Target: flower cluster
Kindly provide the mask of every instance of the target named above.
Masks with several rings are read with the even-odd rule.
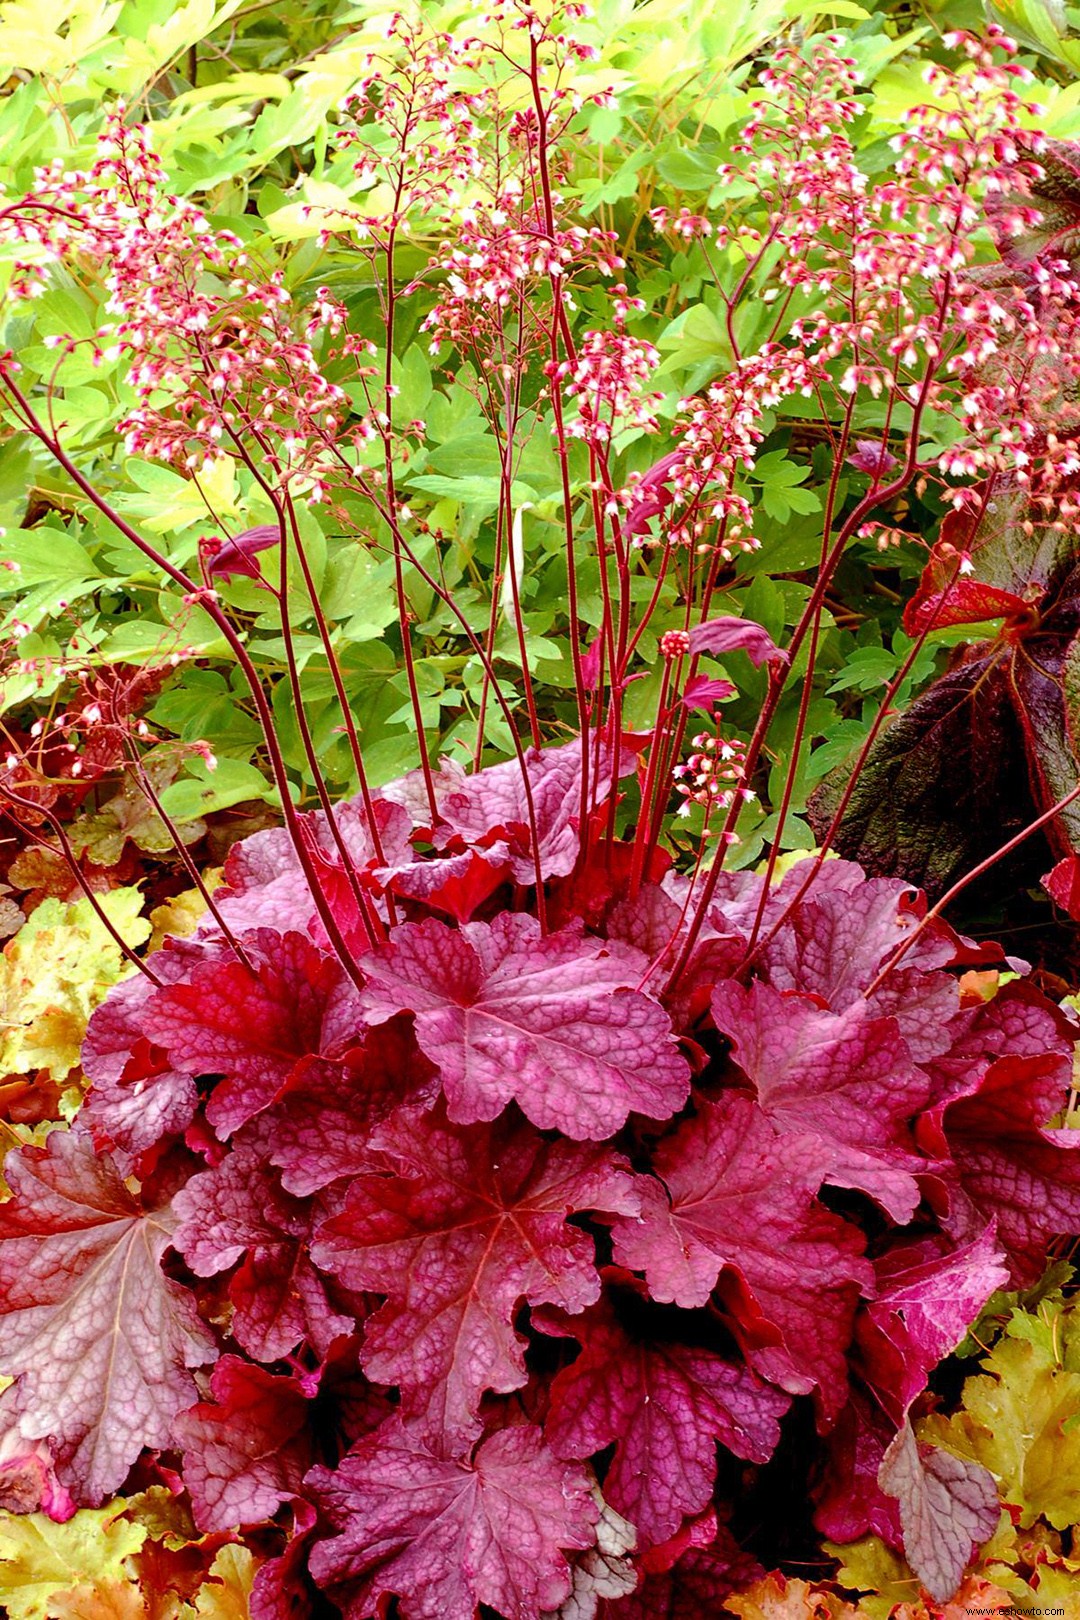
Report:
[[[707,812],[729,808],[736,798],[746,801],[754,798],[754,791],[745,784],[745,745],[736,737],[725,738],[718,729],[711,732],[702,732],[692,736],[692,753],[673,769],[675,791],[682,799],[677,812],[680,816],[689,816],[692,804],[703,806]]]
[[[663,396],[644,390],[660,359],[655,345],[621,332],[586,331],[577,347],[575,360],[558,363],[549,372],[556,384],[562,384],[565,397],[578,402],[578,415],[567,423],[567,434],[598,446],[609,445],[614,432],[625,427],[635,427],[644,432],[657,432],[659,427],[655,411]]]
[[[318,495],[320,471],[334,457],[338,442],[349,437],[350,402],[341,388],[328,380],[312,346],[324,334],[340,333],[344,312],[324,293],[318,297],[301,333],[296,330],[282,270],[260,271],[233,233],[212,228],[199,209],[167,193],[165,174],[146,125],[129,126],[123,107],[109,116],[96,161],[88,172],[42,171],[30,196],[0,211],[0,232],[33,250],[20,272],[40,284],[49,261],[62,261],[76,272],[103,278],[108,294],[106,309],[112,319],[90,342],[95,358],[118,352],[128,361],[127,376],[139,402],[118,425],[129,454],[161,459],[195,475],[224,452],[255,447],[266,472],[282,487],[299,477]],[[80,346],[80,339],[56,339],[54,345],[70,352]],[[361,437],[371,429],[363,423],[352,433]],[[5,364],[13,375],[18,365],[10,356]]]
[[[1022,126],[1029,111],[1018,89],[1031,75],[1008,58],[1015,48],[996,28],[982,42],[958,33],[950,41],[968,62],[928,69],[932,102],[914,109],[896,142],[897,162],[888,179],[873,182],[857,165],[848,129],[856,112],[854,65],[827,37],[805,52],[786,48],[762,75],[763,91],[737,144],[755,193],[749,209],[740,195],[737,214],[712,220],[655,210],[656,228],[692,239],[711,235],[715,249],[737,250],[743,271],[725,301],[734,366],[701,396],[682,403],[678,450],[663,462],[663,496],[658,506],[655,475],[617,495],[633,538],[648,543],[647,519],[665,509],[663,543],[718,551],[724,558],[756,544],[745,486],[769,410],[793,394],[816,400],[824,418],[844,416],[859,397],[885,398],[894,424],[914,410],[916,425],[931,411],[955,424],[947,447],[923,465],[917,427],[910,432],[906,463],[882,441],[844,439],[840,454],[883,486],[918,469],[942,483],[1004,473],[1029,490],[1033,520],[1080,525],[1075,486],[1080,464],[1080,262],[1054,256],[1054,234],[1039,231],[1040,200],[1054,208],[1080,184],[1077,163],[1061,143],[1052,151]],[[750,299],[776,307],[776,323],[754,354],[740,354],[739,316]],[[980,234],[989,225],[1005,259],[1004,265],[983,266]],[[1053,179],[1045,179],[1040,154],[1053,163]],[[950,489],[957,505],[969,498],[962,489]]]

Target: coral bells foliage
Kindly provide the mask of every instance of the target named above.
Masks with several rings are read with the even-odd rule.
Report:
[[[180,1473],[205,1531],[275,1523],[282,1552],[259,1572],[255,1613],[303,1612],[311,1579],[357,1620],[395,1593],[404,1617],[551,1614],[588,1585],[606,1512],[626,1523],[621,1597],[593,1596],[591,1613],[667,1614],[665,1591],[705,1559],[718,1598],[747,1575],[749,1553],[710,1514],[730,1461],[765,1470],[803,1406],[819,1435],[803,1462],[824,1530],[853,1536],[883,1526],[940,1597],[952,1590],[998,1512],[992,1480],[972,1463],[915,1443],[909,1416],[937,1362],[956,1345],[995,1287],[1034,1280],[1050,1237],[1080,1220],[1080,1151],[1055,1122],[1069,1097],[1071,1038],[1060,1013],[1019,980],[972,1006],[962,998],[959,971],[988,957],[933,917],[905,885],[829,861],[803,896],[805,865],[766,891],[763,874],[722,878],[684,980],[665,994],[650,968],[676,950],[690,880],[670,874],[626,897],[544,930],[530,910],[505,911],[500,889],[457,927],[416,899],[361,962],[358,990],[329,950],[286,833],[269,829],[231,852],[217,906],[245,955],[239,961],[214,920],[153,956],[154,977],[129,977],[93,1017],[83,1059],[93,1086],[75,1126],[10,1156],[0,1247],[6,1366],[16,1379],[0,1400],[22,1467],[57,1477],[40,1502],[102,1502],[147,1450]],[[468,846],[482,848],[502,824],[505,766],[470,777]],[[375,802],[402,832],[427,835],[409,779]],[[739,972],[762,903],[766,929],[750,975]],[[530,763],[537,788],[564,764],[554,751]],[[561,830],[572,836],[575,794],[562,793]],[[549,902],[572,880],[546,875]]]
[[[213,620],[250,683],[287,823],[235,846],[199,930],[140,960],[93,1014],[82,1058],[89,1091],[75,1123],[9,1155],[0,1217],[1,1485],[18,1503],[62,1515],[159,1472],[209,1535],[253,1529],[267,1552],[251,1601],[261,1620],[337,1606],[349,1619],[470,1620],[481,1610],[512,1620],[650,1620],[712,1610],[779,1550],[762,1536],[759,1505],[784,1477],[834,1541],[882,1534],[944,1602],[996,1522],[995,1482],[978,1463],[920,1439],[933,1374],[998,1287],[1035,1282],[1051,1240],[1080,1226],[1080,1135],[1066,1128],[1074,1029],[1019,976],[985,1002],[963,994],[964,970],[1004,965],[946,925],[908,881],[820,855],[779,873],[724,868],[793,667],[810,687],[825,595],[845,548],[920,472],[959,505],[912,610],[917,636],[972,606],[953,594],[993,479],[1008,480],[1032,529],[1078,469],[1069,405],[1049,431],[1049,379],[1080,372],[1076,289],[1059,232],[1038,248],[1039,139],[1025,135],[1008,41],[954,40],[962,60],[900,137],[894,173],[872,185],[854,161],[855,71],[832,36],[776,55],[739,144],[755,193],[728,217],[656,216],[655,225],[738,266],[723,294],[733,367],[682,408],[676,438],[636,480],[615,467],[619,434],[659,431],[649,387],[652,360],[612,240],[569,216],[554,146],[579,109],[558,65],[588,53],[531,8],[506,1],[486,21],[496,44],[428,38],[395,21],[343,136],[371,192],[350,223],[381,289],[388,341],[378,364],[328,291],[295,312],[279,271],[255,267],[190,205],[167,196],[148,135],[118,114],[88,175],[49,171],[0,221],[22,246],[21,290],[31,295],[52,264],[104,279],[138,402],[121,426],[133,450],[194,471],[226,450],[253,472],[278,521],[202,540],[198,579],[152,548],[77,468],[8,356],[0,381],[19,421],[74,477],[82,494]],[[481,361],[478,396],[505,444],[498,539],[514,533],[512,479],[520,429],[550,428],[561,476],[579,735],[544,746],[516,607],[531,747],[489,658],[505,597],[495,563],[488,640],[409,550],[412,515],[397,499],[391,356],[397,303],[426,295],[431,341]],[[328,500],[339,483],[389,539],[397,562],[403,660],[424,737],[402,570],[408,560],[455,615],[512,732],[513,758],[470,772],[446,759],[372,791],[347,709],[361,795],[333,806],[304,717],[285,598],[290,556],[299,560],[332,680],[341,673],[301,545],[294,499]],[[767,412],[794,394],[817,402],[834,438],[819,574],[786,647],[714,603],[722,560],[756,544],[749,489]],[[321,810],[297,809],[260,675],[216,593],[275,547],[292,696]],[[620,705],[660,592],[641,610],[633,547],[674,552],[683,625],[664,627],[655,725],[628,736]],[[121,695],[87,687],[70,729],[139,756]],[[750,740],[731,737],[714,712],[744,656],[760,671],[761,712]],[[418,220],[447,229],[424,278],[395,285],[394,243]],[[583,656],[575,568],[583,555],[607,573],[602,633]],[[682,873],[665,846],[667,819],[683,800],[701,830]],[[574,333],[577,281],[609,291],[608,329]],[[974,595],[1017,625],[1027,602],[1022,583],[994,575]],[[755,352],[740,347],[744,300],[776,315]],[[885,399],[881,443],[854,426],[867,394]],[[590,475],[576,496],[567,447],[577,437]],[[988,218],[1004,255],[981,265]]]

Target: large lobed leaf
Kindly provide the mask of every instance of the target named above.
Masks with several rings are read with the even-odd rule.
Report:
[[[653,1160],[659,1179],[642,1189],[642,1215],[635,1220],[617,1219],[613,1228],[616,1259],[632,1269],[644,1271],[653,1298],[690,1308],[705,1304],[719,1282],[734,1330],[756,1370],[795,1395],[818,1391],[824,1419],[833,1419],[844,1403],[847,1386],[846,1354],[859,1293],[872,1285],[872,1269],[863,1257],[863,1237],[855,1227],[822,1207],[814,1197],[826,1169],[813,1138],[780,1135],[753,1101],[732,1095],[720,1103],[700,1103],[697,1115],[661,1144]]]
[[[16,1417],[25,1436],[50,1440],[62,1476],[87,1504],[96,1505],[119,1487],[143,1449],[168,1446],[176,1414],[191,1403],[195,1388],[191,1370],[215,1356],[214,1340],[198,1318],[190,1293],[164,1275],[158,1261],[172,1237],[177,1218],[169,1207],[143,1209],[108,1159],[95,1153],[91,1138],[82,1131],[53,1131],[44,1148],[23,1148],[9,1155],[5,1171],[14,1197],[0,1208],[0,1295],[4,1303],[4,1368],[17,1380],[0,1398],[0,1414]]]
[[[420,1049],[438,1066],[451,1121],[463,1123],[492,1120],[512,1099],[539,1129],[558,1129],[574,1140],[605,1139],[624,1124],[631,1110],[662,1121],[683,1105],[689,1090],[689,1069],[675,1047],[668,1016],[652,998],[627,987],[638,975],[639,961],[573,929],[544,937],[535,918],[503,913],[490,924],[467,924],[457,932],[434,920],[399,927],[390,943],[363,959],[369,982],[360,997],[365,1016],[376,1024],[404,1010],[414,1012]]]
[[[392,1417],[379,1431],[353,1448],[336,1471],[318,1467],[307,1478],[323,1509],[342,1533],[314,1548],[311,1570],[350,1620],[361,1620],[375,1612],[380,1596],[397,1594],[404,1620],[472,1620],[479,1602],[506,1616],[531,1615],[557,1608],[571,1589],[566,1552],[591,1546],[598,1511],[580,1465],[559,1463],[531,1426],[502,1428],[483,1440],[472,1455],[446,1457],[428,1448],[415,1429]]]
[[[662,1335],[640,1312],[640,1286],[614,1272],[604,1299],[577,1320],[545,1313],[539,1318],[543,1330],[578,1339],[582,1349],[574,1362],[554,1379],[545,1436],[560,1457],[575,1458],[600,1452],[613,1442],[616,1448],[604,1482],[605,1500],[635,1525],[646,1547],[669,1540],[688,1516],[700,1514],[710,1503],[715,1478],[717,1441],[738,1456],[761,1464],[770,1458],[779,1440],[779,1420],[791,1404],[786,1396],[764,1384],[752,1372],[709,1349]]]
[[[600,1291],[591,1238],[566,1218],[589,1209],[634,1216],[640,1204],[626,1165],[606,1147],[548,1141],[512,1114],[491,1125],[455,1126],[414,1109],[402,1109],[374,1137],[378,1167],[353,1178],[343,1211],[322,1225],[314,1250],[315,1259],[354,1289],[375,1289],[389,1296],[386,1303],[366,1325],[363,1364],[372,1379],[400,1386],[408,1409],[422,1415],[422,1429],[430,1435],[475,1436],[478,1404],[485,1390],[508,1392],[525,1383],[524,1341],[513,1325],[519,1303],[559,1305],[575,1313],[596,1301]]]

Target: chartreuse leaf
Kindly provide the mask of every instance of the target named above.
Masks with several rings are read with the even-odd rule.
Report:
[[[1018,1338],[1015,1322],[983,1362],[984,1374],[966,1381],[961,1409],[951,1417],[930,1416],[920,1428],[920,1437],[981,1463],[995,1476],[1004,1502],[1019,1510],[1021,1526],[1028,1527],[1041,1517],[1060,1530],[1080,1520],[1080,1426],[1075,1419],[1080,1407],[1080,1311],[1066,1306],[1042,1329],[1029,1317]]]
[[[32,65],[37,73],[63,76],[76,66],[85,55],[109,36],[123,7],[119,0],[112,4],[102,4],[100,0],[78,0],[73,4],[60,0],[9,0],[0,19],[0,63],[5,77],[16,67]]]
[[[0,955],[0,1066],[6,1073],[27,1073],[46,1067],[54,1079],[61,1080],[77,1065],[88,1016],[121,976],[125,965],[121,952],[86,899],[65,903],[51,897],[42,902]],[[150,934],[150,924],[139,914],[143,898],[135,888],[125,888],[98,897],[100,906],[130,945],[140,945]]]
[[[839,1545],[828,1542],[823,1543],[823,1552],[840,1560],[835,1580],[844,1587],[861,1595],[860,1606],[870,1620],[889,1620],[897,1603],[912,1600],[917,1590],[918,1584],[905,1560],[889,1548],[877,1536],[869,1535],[849,1544]]]
[[[230,1544],[222,1547],[217,1554],[211,1567],[208,1580],[201,1585],[195,1598],[193,1608],[186,1611],[185,1618],[192,1613],[200,1620],[248,1620],[250,1595],[256,1567],[254,1557],[249,1549],[241,1545]]]
[[[1052,56],[1059,56],[1061,43],[1066,31],[1065,7],[1061,0],[992,0],[987,6],[987,12],[1008,29],[1011,34],[1022,42]]]
[[[42,1513],[19,1515],[8,1512],[0,1513],[0,1598],[9,1620],[43,1620],[54,1613],[54,1598],[74,1588],[125,1579],[125,1560],[140,1549],[148,1531],[122,1516],[127,1503],[118,1499],[99,1509],[82,1509],[65,1524],[58,1524]]]

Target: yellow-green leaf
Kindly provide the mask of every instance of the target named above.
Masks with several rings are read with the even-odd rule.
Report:
[[[0,1602],[9,1620],[45,1620],[54,1613],[53,1601],[58,1595],[83,1587],[126,1578],[125,1560],[140,1549],[147,1531],[123,1517],[124,1502],[116,1501],[98,1510],[82,1509],[65,1524],[58,1524],[42,1513],[23,1515],[0,1512]]]

